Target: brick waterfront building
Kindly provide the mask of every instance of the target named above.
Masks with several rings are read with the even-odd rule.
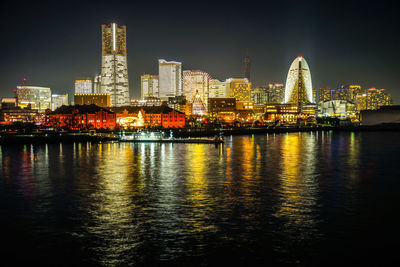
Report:
[[[91,104],[92,105],[78,105],[62,106],[53,111],[46,110],[45,127],[61,128],[66,128],[71,130],[90,129],[115,129],[116,125],[116,114],[108,109]]]
[[[129,128],[131,124],[128,123],[124,125],[124,121],[133,122],[139,119],[139,111],[143,119],[143,127],[158,128],[160,127],[165,128],[181,128],[185,127],[185,114],[181,112],[175,110],[165,105],[160,106],[144,106],[140,107],[134,106],[118,107],[114,107],[110,109],[115,112],[117,117],[117,122],[120,126]],[[128,119],[131,118],[131,120]]]

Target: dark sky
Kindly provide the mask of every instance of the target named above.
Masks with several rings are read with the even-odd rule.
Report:
[[[0,15],[2,36],[0,46],[2,52],[0,68],[0,97],[12,96],[12,91],[26,76],[28,84],[51,87],[53,93],[73,93],[74,81],[78,77],[92,76],[100,72],[101,52],[101,24],[114,22],[127,25],[128,63],[131,97],[140,97],[140,73],[158,74],[157,60],[161,58],[183,62],[183,69],[201,69],[220,79],[243,76],[243,59],[247,50],[252,60],[251,76],[254,85],[264,85],[269,82],[285,82],[288,69],[295,57],[301,55],[305,57],[310,67],[314,88],[325,86],[337,87],[343,84],[360,84],[365,88],[386,88],[398,104],[400,100],[400,50],[399,20],[397,8],[388,1],[265,1],[261,3],[250,1],[164,1],[160,3],[156,1],[109,1],[105,2],[99,1],[56,1],[52,3],[37,1],[9,1],[2,5]]]

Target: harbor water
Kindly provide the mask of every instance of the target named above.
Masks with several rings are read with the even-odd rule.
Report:
[[[266,264],[323,265],[353,263],[388,263],[397,257],[390,251],[397,246],[399,233],[400,144],[398,132],[321,132],[315,132],[226,136],[224,144],[142,143],[88,143],[16,144],[0,146],[0,226],[2,259],[17,263],[48,265],[125,266],[224,266],[228,264]]]

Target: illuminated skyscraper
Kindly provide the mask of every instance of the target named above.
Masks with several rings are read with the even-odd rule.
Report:
[[[101,92],[101,75],[96,75],[94,78],[93,89],[93,93],[97,94]]]
[[[325,87],[319,88],[319,93],[318,102],[320,102],[329,101],[333,99],[332,96],[332,91],[330,87],[326,86]]]
[[[230,93],[229,82],[225,81],[220,81],[216,79],[211,79],[209,85],[209,98],[226,98],[230,96]]]
[[[119,26],[114,23],[107,25],[102,24],[102,57],[101,80],[101,93],[106,93],[110,94],[111,102],[111,106],[120,106],[129,105],[130,101],[129,96],[129,88],[127,64],[126,34],[126,26]]]
[[[211,76],[207,73],[203,71],[199,70],[187,70],[183,71],[182,82],[183,94],[189,102],[193,102],[195,98],[200,98],[207,111],[208,103],[209,91],[209,87]]]
[[[285,89],[284,84],[280,83],[270,83],[272,84],[268,84],[268,88],[267,90],[268,94],[267,101],[269,103],[282,103],[284,100],[285,93]]]
[[[229,83],[230,93],[230,97],[234,97],[237,101],[251,101],[251,84],[248,80],[247,78],[241,79],[235,78],[231,78],[226,81]]]
[[[362,90],[361,92],[361,86],[359,85],[349,85],[348,88],[348,99],[346,99],[354,103],[357,95],[360,94],[361,94]]]
[[[60,94],[62,95],[57,94],[53,94],[52,97],[51,110],[53,110],[53,111],[59,107],[63,105],[68,105],[68,94]]]
[[[287,77],[285,92],[285,98],[284,103],[296,104],[300,107],[300,111],[303,105],[309,104],[314,102],[313,98],[313,94],[311,76],[310,70],[306,61],[303,57],[297,57],[293,62],[290,67]]]
[[[385,92],[385,89],[381,89],[371,88],[366,90],[366,109],[374,110],[379,109],[380,106],[390,105],[392,104],[392,100],[390,95]]]
[[[143,99],[149,97],[158,97],[159,83],[159,78],[157,75],[153,75],[146,74],[142,75],[141,76],[141,98]]]
[[[167,61],[163,59],[159,59],[159,98],[166,100],[170,97],[181,96],[182,94],[182,62]]]
[[[265,104],[268,100],[268,92],[267,88],[263,87],[258,87],[251,90],[251,101],[252,101],[257,105]]]
[[[90,78],[87,78],[83,79],[75,80],[75,94],[87,94],[92,93],[92,81]]]

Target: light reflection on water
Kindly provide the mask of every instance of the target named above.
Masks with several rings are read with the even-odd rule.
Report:
[[[224,145],[132,143],[114,143],[94,144],[88,143],[9,146],[0,146],[1,190],[1,216],[11,233],[22,227],[30,234],[26,244],[41,242],[44,236],[68,250],[74,263],[81,261],[104,265],[131,265],[173,262],[187,265],[192,257],[196,258],[195,264],[207,264],[213,255],[229,256],[232,261],[250,258],[261,260],[267,255],[277,262],[300,263],[309,260],[326,240],[344,237],[347,230],[364,231],[362,227],[354,229],[350,224],[357,220],[354,215],[364,219],[371,215],[359,211],[367,205],[361,176],[374,177],[396,163],[391,156],[381,160],[375,154],[383,155],[380,149],[387,149],[391,146],[382,143],[379,147],[369,147],[376,137],[367,133],[348,133],[316,132],[228,137]],[[48,243],[35,253],[60,255]],[[397,137],[388,134],[387,140]],[[368,187],[369,192],[377,187]],[[385,172],[385,178],[392,177]]]

